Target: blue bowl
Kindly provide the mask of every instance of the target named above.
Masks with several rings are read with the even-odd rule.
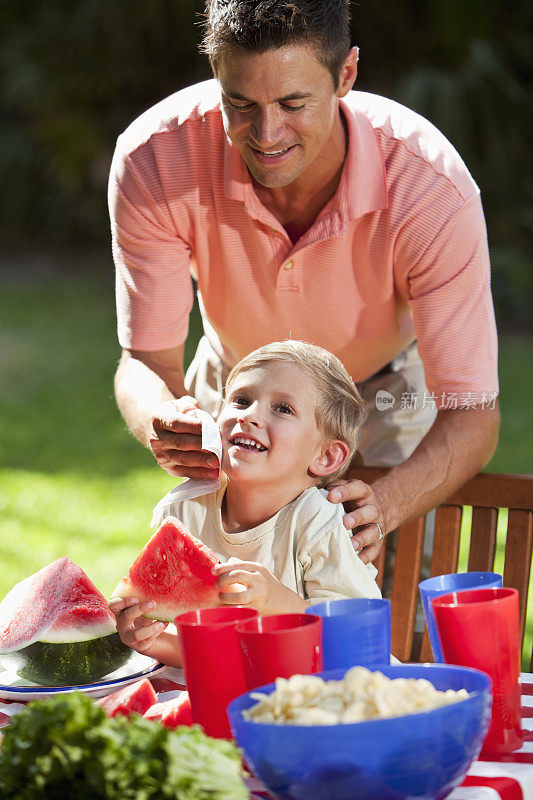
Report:
[[[256,703],[249,692],[235,699],[227,708],[233,734],[251,770],[279,799],[296,800],[441,800],[461,783],[469,767],[479,753],[489,725],[491,705],[491,683],[487,675],[474,669],[438,664],[381,665],[380,671],[391,678],[427,678],[440,690],[465,688],[471,695],[463,701],[422,713],[334,726],[300,726],[260,723],[244,719],[241,712]],[[333,670],[319,673],[324,679],[341,679],[347,670]],[[269,694],[275,687],[275,683],[253,690]]]

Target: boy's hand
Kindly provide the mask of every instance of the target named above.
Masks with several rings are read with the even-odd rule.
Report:
[[[136,598],[122,598],[118,597],[110,600],[108,605],[116,619],[117,631],[123,643],[140,653],[146,653],[153,645],[159,636],[166,627],[167,623],[152,620],[142,616],[155,608],[156,603],[152,601],[138,602]]]
[[[219,599],[223,604],[248,605],[256,609],[260,614],[295,613],[303,613],[309,604],[297,594],[283,585],[264,565],[254,562],[248,562],[232,559],[226,563],[214,565],[212,572],[217,576],[216,589],[221,590],[236,583],[246,586],[245,590],[240,592],[224,591],[219,592]]]

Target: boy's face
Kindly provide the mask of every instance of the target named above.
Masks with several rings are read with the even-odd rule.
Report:
[[[314,461],[322,452],[324,439],[317,427],[315,415],[317,388],[311,377],[292,363],[278,362],[240,373],[229,386],[226,401],[218,420],[223,446],[222,468],[231,480],[248,481],[258,484],[286,484],[294,487],[298,493],[315,484],[316,480],[308,473]]]

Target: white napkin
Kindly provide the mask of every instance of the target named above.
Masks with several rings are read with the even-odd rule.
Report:
[[[220,486],[220,466],[218,479],[209,480],[184,479],[181,483],[166,494],[157,504],[154,508],[150,527],[157,527],[169,513],[168,509],[175,502],[194,498],[217,490]],[[210,451],[218,457],[220,465],[222,458],[222,443],[218,426],[211,416],[205,410],[196,409],[192,412],[202,423],[202,450]]]

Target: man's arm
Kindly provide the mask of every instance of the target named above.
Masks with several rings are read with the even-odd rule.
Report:
[[[355,478],[330,491],[329,498],[332,502],[345,502],[348,512],[344,519],[345,526],[349,529],[363,525],[372,526],[356,534],[352,540],[354,547],[365,548],[359,555],[366,564],[376,558],[381,546],[378,542],[379,531],[372,523],[379,522],[385,534],[441,503],[476,473],[490,460],[497,446],[500,420],[499,408],[490,409],[440,410],[432,427],[410,457],[402,464],[393,468],[382,478],[377,480],[370,486]]]
[[[214,454],[201,451],[201,424],[189,413],[200,406],[195,400],[186,396],[183,367],[184,344],[176,348],[150,352],[124,350],[115,375],[115,394],[118,406],[131,432],[145,446],[152,451],[160,466],[171,475],[203,479],[215,479],[218,475],[218,462]]]
[[[131,432],[144,446],[149,447],[149,440],[153,432],[152,422],[157,410],[162,403],[176,399],[186,394],[184,383],[183,364],[184,345],[172,349],[153,352],[144,352],[124,350],[115,375],[115,394],[118,406]]]

